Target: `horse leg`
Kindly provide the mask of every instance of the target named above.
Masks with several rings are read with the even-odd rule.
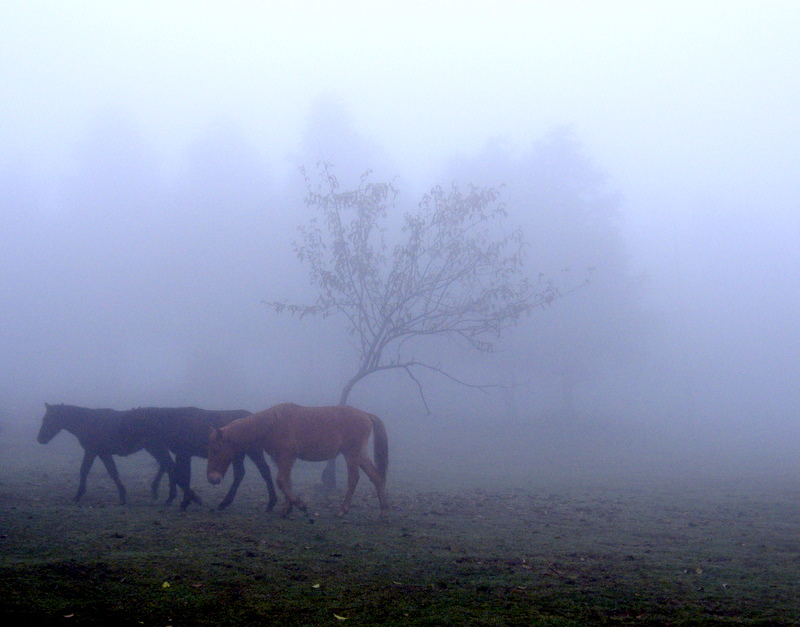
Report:
[[[218,507],[219,510],[225,509],[234,499],[245,472],[244,467],[244,455],[239,455],[232,461],[233,469],[233,481],[231,487],[223,500]]]
[[[103,454],[99,456],[105,466],[108,473],[117,487],[120,501],[120,505],[124,505],[126,502],[126,490],[121,481],[114,461],[112,455],[108,454]]]
[[[262,451],[256,452],[248,452],[247,454],[254,463],[258,469],[267,486],[269,497],[267,511],[271,511],[277,502],[277,496],[272,478],[271,470],[265,459]]]
[[[177,495],[177,488],[179,484],[178,477],[178,469],[176,461],[175,462],[167,452],[168,463],[167,470],[169,481],[169,490],[167,499],[165,501],[165,505],[170,505],[175,499]]]
[[[182,489],[184,493],[183,499],[180,505],[180,510],[184,512],[193,501],[202,504],[202,499],[194,493],[190,486],[191,472],[191,455],[178,455],[176,458],[176,479],[177,483]]]
[[[151,484],[151,489],[153,500],[157,499],[160,482],[165,472],[168,476],[169,480],[169,496],[166,503],[171,503],[174,499],[176,495],[176,486],[174,468],[174,463],[168,451],[159,447],[147,447],[146,449],[158,463],[159,467],[155,476]]]
[[[180,472],[178,465],[180,457],[177,453],[174,461],[168,451],[165,451],[165,455],[159,454],[158,459],[164,459],[161,463],[162,470],[166,466],[169,479],[169,493],[164,505],[170,505],[175,499],[177,495],[177,488],[179,485],[183,488],[184,485],[188,487],[188,479],[184,482],[179,478]]]
[[[336,461],[335,457],[333,459],[329,460],[322,472],[321,480],[323,492],[329,493],[334,491],[336,487]]]
[[[167,504],[171,504],[177,496],[177,471],[173,461],[171,467],[169,474],[169,491],[167,500],[164,502]]]
[[[371,460],[367,456],[362,453],[361,457],[359,461],[359,466],[365,473],[375,486],[381,509],[381,517],[383,517],[387,514],[388,508],[388,503],[385,492],[385,481],[382,480],[376,468]]]
[[[167,451],[166,457],[164,462],[160,464],[158,479],[166,472],[168,477],[169,492],[165,504],[171,504],[177,496],[177,471],[175,463]],[[153,498],[156,498],[156,488],[153,491]]]
[[[176,463],[174,463],[172,469],[169,479],[169,491],[167,499],[165,501],[165,505],[170,505],[175,499],[177,495],[177,488],[180,484],[178,477],[179,471]]]
[[[340,516],[346,514],[350,507],[352,498],[359,480],[359,461],[357,457],[353,456],[346,456],[345,458],[347,467],[348,483],[347,491],[345,497],[342,507],[339,513]]]
[[[94,462],[96,454],[85,451],[80,470],[79,477],[79,485],[77,493],[73,499],[76,503],[79,502],[86,490],[87,476]]]
[[[160,482],[166,470],[159,464],[157,472],[154,478],[151,483],[151,491],[153,500],[156,500],[158,497],[158,493]]]
[[[286,518],[291,511],[294,505],[305,512],[307,508],[304,502],[300,499],[294,496],[291,489],[291,471],[295,458],[293,457],[279,459],[277,463],[278,467],[277,483],[279,488],[285,496],[286,503],[281,513],[281,517]]]

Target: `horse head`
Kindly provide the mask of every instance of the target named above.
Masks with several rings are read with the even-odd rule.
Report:
[[[54,438],[59,433],[63,426],[58,408],[62,406],[45,403],[46,410],[43,418],[41,427],[37,437],[37,441],[42,444],[46,444]]]
[[[225,437],[223,430],[219,428],[213,428],[210,435],[207,462],[207,477],[209,482],[213,485],[219,484],[224,476],[236,452],[233,446]]]

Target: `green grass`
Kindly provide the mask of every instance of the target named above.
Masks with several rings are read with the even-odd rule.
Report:
[[[77,485],[78,455],[72,448],[33,445],[22,454],[3,447],[0,487],[0,613],[4,624],[115,625],[605,625],[800,625],[800,482],[766,477],[736,480],[614,481],[542,486],[532,477],[526,481],[481,483],[429,486],[404,480],[401,469],[390,485],[392,508],[389,520],[380,520],[372,486],[363,478],[350,513],[342,519],[335,515],[341,495],[325,499],[312,490],[322,466],[298,468],[296,483],[311,505],[311,521],[297,512],[285,520],[264,511],[265,491],[251,465],[236,502],[224,513],[194,505],[185,513],[149,500],[148,481],[154,468],[144,454],[120,461],[120,469],[129,491],[129,505],[116,505],[116,493],[100,465],[92,473],[83,505],[69,501]],[[221,500],[226,488],[213,489],[203,482],[202,462],[196,463],[194,484],[211,505]]]

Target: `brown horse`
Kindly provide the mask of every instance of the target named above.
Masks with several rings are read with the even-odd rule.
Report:
[[[359,480],[359,467],[375,485],[383,517],[388,509],[385,488],[388,465],[388,439],[384,424],[378,417],[348,406],[305,407],[285,402],[255,414],[236,420],[227,425],[212,431],[209,444],[207,474],[210,483],[219,484],[234,456],[245,450],[259,447],[270,455],[278,467],[277,484],[287,500],[281,515],[287,516],[294,505],[306,512],[306,505],[291,491],[291,469],[297,459],[305,461],[324,461],[334,459],[339,453],[345,457],[348,474],[348,488],[339,515],[343,515],[349,510],[353,494]],[[365,447],[372,432],[374,443],[374,464],[366,454]]]

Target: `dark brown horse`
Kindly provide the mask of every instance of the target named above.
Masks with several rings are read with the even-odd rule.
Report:
[[[251,415],[247,410],[207,410],[193,407],[162,408],[158,407],[136,408],[127,412],[134,420],[128,424],[137,432],[130,437],[167,447],[175,456],[175,480],[184,493],[180,508],[184,511],[191,502],[201,503],[201,498],[190,488],[191,472],[191,458],[195,456],[205,458],[208,452],[209,435],[214,428],[222,427],[237,419]],[[245,473],[244,458],[249,457],[255,464],[266,484],[269,495],[269,510],[276,504],[277,498],[270,470],[261,448],[253,447],[241,450],[232,460],[234,467],[234,479],[226,496],[217,508],[224,509],[232,502]]]
[[[191,407],[169,408],[139,408],[123,411],[108,409],[91,409],[67,405],[46,405],[46,411],[38,437],[39,443],[47,443],[62,429],[69,431],[78,438],[85,451],[80,473],[80,485],[74,500],[79,501],[86,489],[86,479],[96,457],[100,457],[119,492],[121,504],[125,503],[126,495],[112,455],[125,456],[143,449],[148,451],[159,463],[159,469],[150,486],[155,499],[157,495],[158,485],[163,474],[168,473],[170,480],[170,489],[167,503],[171,503],[176,495],[176,485],[182,488],[184,495],[181,505],[182,511],[192,502],[202,502],[190,486],[192,456],[206,457],[209,434],[213,428],[225,425],[233,420],[251,414],[244,410],[207,410]],[[234,481],[218,509],[225,509],[233,500],[244,475],[244,456],[250,456],[266,483],[269,495],[269,509],[278,501],[270,471],[261,449],[243,452],[234,459]],[[175,462],[170,455],[170,450],[175,454]]]
[[[210,483],[216,484],[220,482],[233,458],[245,450],[256,448],[264,449],[272,458],[278,467],[277,484],[287,500],[281,515],[287,516],[294,505],[306,512],[306,505],[291,491],[291,469],[297,459],[308,461],[324,461],[333,459],[341,453],[345,458],[348,474],[348,488],[339,514],[343,515],[349,510],[353,494],[359,480],[359,467],[375,485],[383,517],[388,509],[385,487],[388,466],[388,439],[384,424],[378,417],[348,406],[304,407],[289,403],[285,403],[234,421],[228,425],[214,430],[209,441],[207,475]],[[364,450],[371,433],[373,435],[375,464],[370,460]]]
[[[80,483],[74,499],[77,503],[86,491],[87,477],[96,457],[100,457],[107,471],[117,488],[121,505],[126,503],[126,490],[120,479],[113,457],[115,455],[126,456],[144,449],[148,451],[159,463],[159,471],[151,486],[155,498],[157,486],[163,472],[167,472],[170,477],[170,493],[175,498],[174,463],[165,445],[142,438],[135,424],[136,418],[128,416],[126,412],[109,409],[93,409],[61,404],[55,405],[45,404],[46,410],[37,439],[41,444],[47,444],[63,429],[76,436],[84,450],[83,460],[80,469]]]

